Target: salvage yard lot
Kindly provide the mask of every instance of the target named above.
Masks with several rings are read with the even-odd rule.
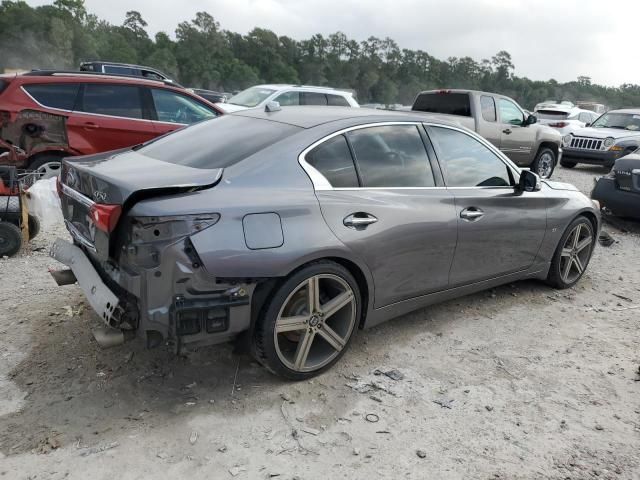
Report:
[[[557,292],[536,281],[513,284],[425,309],[357,334],[351,349],[334,368],[310,382],[290,383],[273,376],[232,345],[210,346],[177,358],[167,349],[146,350],[136,342],[102,351],[91,337],[91,328],[100,324],[77,286],[57,288],[46,270],[57,265],[46,254],[55,232],[43,234],[32,243],[35,252],[0,262],[0,478],[22,479],[183,478],[317,479],[338,478],[474,478],[531,479],[640,478],[640,339],[640,224],[619,222],[623,230],[604,224],[616,241],[611,247],[598,247],[585,277],[573,289]],[[588,194],[599,168],[579,167],[573,170],[557,168],[553,180],[572,182]]]

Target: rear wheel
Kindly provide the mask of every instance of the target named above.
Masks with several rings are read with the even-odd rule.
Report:
[[[564,289],[575,285],[585,272],[591,257],[595,244],[595,236],[593,226],[587,218],[580,216],[571,223],[561,238],[553,258],[547,281],[551,285],[557,288]]]
[[[5,222],[0,222],[0,257],[5,256],[12,256],[19,252],[22,242],[22,233],[19,227],[11,223]]]
[[[40,231],[40,222],[38,218],[34,215],[29,214],[28,217],[29,234],[29,238],[30,240],[36,237]]]
[[[62,157],[57,155],[44,155],[38,157],[28,165],[30,170],[35,170],[40,175],[40,179],[45,179],[58,176],[60,174],[61,168]]]
[[[564,160],[561,160],[560,163],[561,166],[565,168],[574,168],[577,164],[576,162],[572,162]]]
[[[556,154],[552,149],[547,147],[542,147],[539,151],[534,161],[531,166],[531,170],[538,175],[541,179],[546,179],[550,178],[555,168],[556,164]]]
[[[361,300],[359,288],[353,276],[341,265],[328,261],[320,261],[309,265],[291,275],[277,288],[257,322],[253,338],[255,356],[263,365],[276,374],[292,380],[303,380],[314,376],[331,367],[345,352],[352,338],[360,316]]]

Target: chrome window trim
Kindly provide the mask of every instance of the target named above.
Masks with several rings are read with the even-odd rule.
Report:
[[[302,151],[298,157],[298,162],[309,177],[316,191],[355,191],[378,190],[450,190],[473,189],[506,189],[513,190],[515,186],[490,186],[456,187],[439,186],[425,187],[333,187],[322,173],[306,161],[307,153],[328,140],[351,131],[372,127],[380,126],[409,125],[445,128],[462,133],[478,141],[496,155],[514,175],[514,179],[517,183],[521,170],[496,147],[479,135],[466,129],[433,122],[415,121],[392,121],[388,122],[377,122],[353,126],[342,129],[328,135],[316,141]]]

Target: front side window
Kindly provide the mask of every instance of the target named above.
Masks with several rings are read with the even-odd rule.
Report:
[[[84,112],[104,115],[139,119],[143,118],[140,90],[137,86],[104,84],[85,84],[81,108]]]
[[[518,125],[519,126],[523,124],[524,120],[523,112],[512,102],[508,100],[504,99],[499,99],[499,106],[501,121],[504,124]]]
[[[482,116],[485,121],[492,122],[496,122],[496,114],[495,101],[493,97],[483,95],[480,100],[482,113]]]
[[[391,125],[389,126],[376,126],[350,131],[347,135],[353,148],[363,187],[430,187],[435,186],[434,178],[423,141],[416,125]]]
[[[327,99],[324,93],[308,92],[301,92],[301,105],[314,105],[327,106]]]
[[[231,97],[227,103],[251,108],[256,106],[265,100],[277,90],[260,87],[251,87]]]
[[[157,89],[151,89],[153,99],[158,120],[163,122],[183,124],[191,124],[217,116],[215,112],[196,101],[188,97],[169,90]]]
[[[282,106],[293,106],[300,105],[299,92],[293,91],[288,91],[290,92],[285,92],[281,94],[274,99],[276,101]]]
[[[446,184],[450,187],[503,187],[512,185],[511,177],[507,165],[485,145],[465,133],[447,128],[439,127],[431,127],[430,133],[438,158],[446,173]]]
[[[334,188],[353,188],[358,187],[358,179],[352,157],[346,140],[343,135],[339,135],[321,144],[307,154],[305,160],[323,175]]]
[[[30,84],[23,87],[37,102],[46,107],[68,110],[73,110],[79,88],[79,84]]]

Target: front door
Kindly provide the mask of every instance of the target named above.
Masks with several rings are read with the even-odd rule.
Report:
[[[450,275],[450,287],[461,286],[525,270],[533,264],[546,231],[546,198],[542,192],[525,192],[517,195],[514,187],[517,173],[485,144],[468,134],[456,129],[432,126],[428,131],[444,173],[446,186],[454,193],[458,226],[458,240]]]
[[[519,166],[528,166],[531,162],[532,148],[535,143],[535,137],[536,133],[535,129],[529,128],[525,125],[525,113],[513,102],[504,98],[498,98],[500,128],[501,132],[500,150]]]
[[[441,178],[435,177],[425,146],[424,128],[419,124],[406,123],[390,125],[374,125],[356,128],[331,138],[307,153],[305,160],[326,178],[331,187],[315,188],[325,220],[336,236],[367,264],[374,278],[375,291],[374,302],[376,308],[446,288],[456,241],[456,224],[454,198],[441,184]]]

